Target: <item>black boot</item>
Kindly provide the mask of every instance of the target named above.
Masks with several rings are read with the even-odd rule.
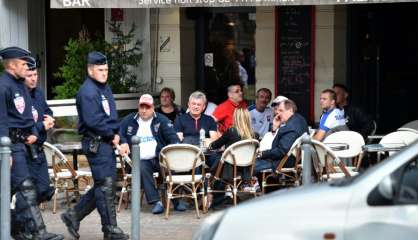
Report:
[[[26,179],[21,185],[20,189],[21,191],[19,192],[28,206],[26,210],[29,215],[31,216],[34,228],[31,229],[32,239],[41,240],[61,240],[65,238],[62,235],[50,233],[46,231],[46,227],[44,224],[42,216],[37,204],[37,196],[34,183],[30,179]]]
[[[11,210],[11,235],[13,239],[18,240],[29,240],[33,239],[33,237],[30,231],[31,227],[29,225],[33,223],[31,222],[27,222],[25,218],[26,217],[21,215],[26,213],[25,212],[21,213],[19,213],[15,210]]]
[[[93,198],[92,200],[87,202],[87,204],[82,205],[82,207],[78,212],[74,209],[70,208],[65,212],[61,214],[61,218],[67,227],[68,232],[69,232],[72,237],[77,239],[81,237],[80,236],[78,232],[79,230],[81,220],[92,212],[96,207],[95,203],[97,199]]]
[[[116,212],[114,203],[115,191],[114,180],[110,177],[104,179],[103,186],[100,186],[102,192],[103,192],[105,203],[105,208],[108,219],[109,225],[102,225],[102,230],[104,234],[104,240],[125,240],[129,239],[129,235],[125,234],[117,225],[116,216]]]

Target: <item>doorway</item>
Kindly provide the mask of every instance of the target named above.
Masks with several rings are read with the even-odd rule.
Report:
[[[378,127],[378,132],[385,133],[393,131],[410,121],[418,119],[418,113],[416,109],[417,99],[415,95],[418,88],[418,23],[415,19],[418,8],[418,3],[396,3],[392,4],[349,5],[348,10],[348,66],[347,77],[353,103],[364,108],[376,120]]]
[[[47,99],[53,99],[54,97],[53,88],[62,83],[62,79],[57,79],[54,75],[62,65],[65,59],[65,52],[64,48],[70,38],[77,39],[81,30],[86,29],[91,37],[100,36],[104,37],[104,28],[105,22],[104,13],[104,9],[51,9],[49,5],[50,1],[47,1],[46,8],[46,35],[47,67]]]

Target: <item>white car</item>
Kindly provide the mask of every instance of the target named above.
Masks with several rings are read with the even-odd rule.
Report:
[[[338,181],[279,191],[226,210],[222,212],[217,212],[205,219],[200,228],[194,235],[194,240],[204,240],[208,239],[219,240],[237,239],[241,240],[270,239],[328,239],[394,239],[399,240],[418,239],[418,140],[405,149],[355,177],[344,179]]]

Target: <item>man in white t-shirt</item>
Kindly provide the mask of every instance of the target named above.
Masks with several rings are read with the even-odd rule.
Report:
[[[258,133],[261,139],[269,130],[270,124],[274,117],[272,109],[268,105],[271,100],[272,94],[270,90],[266,88],[262,88],[257,91],[256,96],[256,103],[248,107],[251,116],[251,120],[252,126],[254,131]]]
[[[158,157],[161,149],[168,144],[174,144],[180,142],[174,129],[173,125],[169,119],[163,115],[154,111],[153,97],[149,94],[145,94],[140,97],[137,113],[132,113],[124,118],[121,123],[120,133],[121,139],[120,155],[130,154],[131,140],[132,136],[137,135],[140,139],[141,181],[143,186],[147,202],[154,205],[152,212],[155,214],[159,214],[163,212],[164,208],[162,204],[158,190],[154,183],[153,173],[159,171],[159,164]],[[186,210],[186,206],[174,203],[175,210],[182,211]]]
[[[345,124],[344,110],[342,110],[336,107],[336,95],[334,91],[330,89],[325,89],[327,90],[322,91],[320,97],[320,105],[323,110],[323,114],[321,115],[319,127],[313,138],[319,141],[321,141],[332,132],[334,132],[348,129]]]

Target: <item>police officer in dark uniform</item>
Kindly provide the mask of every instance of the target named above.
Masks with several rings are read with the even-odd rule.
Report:
[[[81,197],[80,201],[73,209],[69,209],[60,216],[71,235],[76,238],[80,237],[78,233],[80,221],[92,211],[97,208],[101,218],[102,230],[104,234],[104,239],[130,239],[117,225],[114,201],[115,194],[116,160],[114,151],[114,147],[119,144],[119,125],[115,102],[110,87],[106,84],[108,75],[108,66],[106,56],[99,52],[90,52],[87,59],[88,65],[87,69],[88,76],[78,91],[76,99],[76,103],[79,119],[78,129],[80,134],[84,136],[82,142],[82,148],[83,152],[87,157],[92,173],[94,181],[94,187]]]
[[[12,194],[16,194],[16,206],[11,219],[17,218],[25,221],[25,228],[21,228],[20,224],[12,224],[12,234],[15,239],[29,239],[58,240],[63,239],[62,235],[48,233],[38,206],[36,186],[29,170],[29,162],[36,160],[36,150],[34,146],[39,137],[32,114],[32,102],[29,93],[24,84],[24,79],[27,73],[28,67],[25,58],[31,54],[27,51],[17,47],[9,47],[0,51],[0,56],[3,60],[5,71],[0,77],[0,82],[2,86],[0,98],[1,104],[7,106],[0,111],[6,112],[5,120],[7,128],[7,132],[12,142],[11,150],[12,154],[11,181]],[[4,123],[1,131],[2,135],[6,134]],[[25,232],[27,228],[31,232]]]
[[[39,137],[35,143],[37,152],[37,160],[29,162],[29,169],[36,182],[38,197],[38,203],[51,200],[55,190],[49,183],[48,164],[42,147],[47,137],[47,131],[53,127],[55,122],[52,111],[47,104],[42,89],[37,88],[38,76],[36,60],[30,56],[25,59],[27,61],[28,69],[24,82],[29,91],[33,105],[32,108],[32,114]]]

